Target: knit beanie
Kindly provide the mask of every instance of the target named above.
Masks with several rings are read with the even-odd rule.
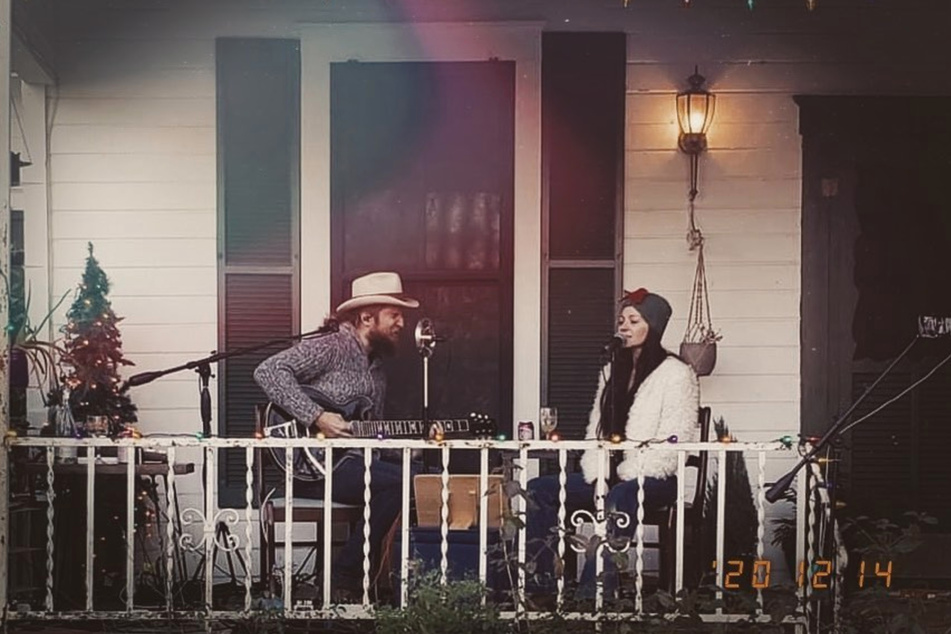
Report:
[[[672,313],[672,308],[666,299],[659,295],[650,292],[644,288],[640,288],[634,291],[625,293],[622,297],[619,306],[619,311],[628,305],[635,308],[647,322],[652,331],[656,332],[658,336],[662,337]]]

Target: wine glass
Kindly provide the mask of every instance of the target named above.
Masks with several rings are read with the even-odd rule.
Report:
[[[557,408],[553,407],[541,407],[539,414],[539,423],[540,429],[545,435],[545,439],[550,439],[552,432],[556,429],[558,422],[558,415]]]

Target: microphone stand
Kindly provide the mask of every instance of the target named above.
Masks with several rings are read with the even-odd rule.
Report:
[[[428,440],[431,436],[429,413],[429,361],[434,352],[435,344],[437,340],[432,322],[427,318],[419,319],[414,336],[418,351],[422,359],[422,374],[423,388],[421,414],[422,420],[423,438]],[[428,472],[436,466],[429,451],[423,451],[423,458],[424,469]]]
[[[613,340],[606,352],[608,353],[610,368],[610,375],[606,383],[604,392],[605,398],[603,402],[602,415],[601,422],[605,421],[610,421],[610,428],[613,429],[615,421],[615,399],[617,371],[617,356],[619,348]],[[610,486],[612,480],[614,460],[614,452],[608,451],[608,458],[609,471],[607,475],[606,485]],[[608,431],[602,427],[601,432],[603,434]]]
[[[124,392],[130,388],[146,384],[163,376],[184,370],[195,370],[199,377],[200,393],[200,415],[202,423],[202,437],[207,438],[213,437],[211,426],[212,416],[212,407],[208,381],[212,377],[210,365],[219,361],[248,354],[273,346],[307,338],[322,337],[337,331],[339,324],[331,323],[308,332],[270,340],[262,343],[229,352],[214,352],[206,357],[162,370],[139,373],[131,377],[125,382],[120,391]],[[212,536],[206,535],[206,539],[215,539],[213,561],[216,556],[219,534],[227,536],[230,532],[226,524],[219,522]],[[203,507],[207,509],[208,500],[207,481],[207,461],[203,450],[202,462]],[[195,581],[205,562],[205,555],[202,555],[202,563],[199,564],[191,581]],[[237,585],[229,550],[228,557],[233,585]],[[246,570],[247,566],[240,552],[236,552],[239,561]],[[214,570],[208,570],[206,565],[205,575],[214,574]],[[187,578],[188,572],[182,567],[183,578]],[[178,532],[182,533],[182,527],[179,521]],[[210,520],[206,517],[206,523]]]
[[[183,370],[194,370],[198,373],[200,388],[200,410],[203,427],[202,432],[204,437],[212,437],[211,424],[212,414],[210,393],[208,389],[209,378],[213,376],[210,369],[210,364],[233,357],[241,356],[276,345],[318,336],[324,336],[338,330],[337,324],[333,323],[308,332],[270,340],[262,343],[229,352],[214,352],[206,357],[162,370],[140,373],[132,376],[124,384],[120,391],[124,392],[129,388],[146,384],[163,376]]]
[[[784,493],[791,485],[793,480],[802,467],[809,462],[828,444],[836,437],[852,413],[866,398],[874,389],[910,351],[922,336],[917,334],[906,347],[883,371],[866,389],[862,395],[843,413],[803,457],[799,461],[794,468],[773,484],[767,491],[765,496],[768,501],[773,503],[780,499]]]

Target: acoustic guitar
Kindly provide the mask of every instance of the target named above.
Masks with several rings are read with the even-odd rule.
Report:
[[[306,395],[324,410],[338,414],[351,423],[350,434],[355,438],[413,438],[420,439],[433,437],[438,429],[443,438],[490,438],[496,436],[496,422],[485,414],[472,413],[465,419],[437,419],[426,422],[419,419],[395,420],[370,420],[373,404],[369,397],[359,396],[343,403],[335,402],[313,386],[301,386]],[[263,438],[306,438],[315,437],[316,427],[310,424],[302,424],[274,403],[268,403],[264,413]],[[312,481],[322,479],[325,474],[325,453],[323,449],[309,447],[294,449],[293,464],[295,478]],[[283,470],[286,464],[285,448],[271,446],[270,451],[277,465]],[[334,451],[333,469],[348,454],[347,450]]]

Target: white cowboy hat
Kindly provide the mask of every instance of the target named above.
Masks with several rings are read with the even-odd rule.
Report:
[[[361,307],[373,305],[387,305],[405,308],[418,308],[420,304],[417,300],[403,296],[403,289],[400,275],[394,272],[373,272],[354,279],[351,285],[351,298],[340,304],[336,309],[337,313],[349,311]]]

